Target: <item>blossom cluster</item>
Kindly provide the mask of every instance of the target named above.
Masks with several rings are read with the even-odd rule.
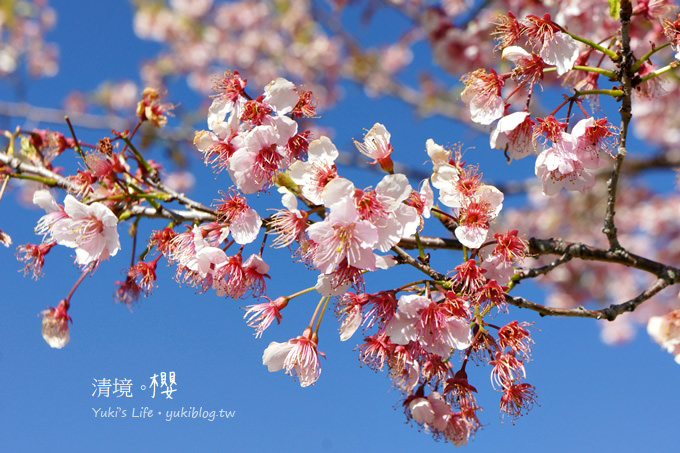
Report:
[[[596,184],[598,172],[614,155],[612,143],[617,131],[608,118],[590,113],[582,101],[603,93],[619,100],[636,94],[635,115],[640,115],[643,132],[649,134],[660,102],[655,79],[662,73],[651,65],[655,45],[639,60],[622,63],[626,47],[638,52],[664,35],[669,48],[680,53],[680,19],[653,23],[656,15],[668,13],[667,2],[638,2],[634,13],[638,26],[631,29],[632,43],[603,46],[587,30],[565,24],[593,22],[599,17],[574,4],[539,17],[530,6],[494,19],[497,49],[512,70],[475,69],[491,60],[490,43],[469,44],[470,38],[489,30],[457,27],[451,21],[463,11],[458,2],[444,2],[442,9],[429,7],[417,17],[439,63],[452,72],[464,67],[462,98],[471,121],[490,131],[490,148],[503,150],[509,163],[537,153],[534,169],[542,187],[528,196],[537,207],[530,214],[514,211],[501,218],[506,195],[498,187],[484,182],[478,167],[463,162],[461,153],[427,139],[424,148],[433,170],[413,186],[407,174],[396,171],[392,156],[398,148],[387,126],[376,122],[354,146],[382,175],[373,186],[360,186],[341,173],[337,163],[340,153],[331,139],[306,128],[319,106],[332,101],[340,47],[306,16],[308,4],[294,1],[282,12],[270,11],[270,5],[248,1],[218,7],[211,1],[172,0],[167,8],[138,3],[134,28],[140,36],[172,44],[165,63],[190,74],[193,87],[203,90],[208,84],[209,46],[218,44],[218,59],[254,67],[255,83],[269,81],[258,96],[251,95],[247,81],[236,69],[213,80],[214,93],[207,115],[207,129],[195,132],[193,142],[208,168],[228,174],[231,183],[208,208],[163,184],[161,164],[145,158],[132,141],[142,125],[164,129],[173,106],[162,102],[162,90],[146,87],[136,105],[137,126],[90,145],[47,131],[3,131],[10,143],[0,168],[1,196],[8,181],[33,170],[33,203],[45,210],[35,229],[43,243],[19,245],[16,257],[25,264],[24,273],[39,279],[47,254],[58,245],[73,249],[82,275],[67,298],[41,312],[44,340],[54,349],[68,344],[71,296],[84,277],[121,250],[118,225],[134,218],[130,226],[132,262],[114,295],[127,306],[153,292],[161,257],[174,267],[176,282],[236,300],[261,298],[265,301],[245,307],[245,321],[259,338],[295,304],[290,302],[315,291],[321,298],[301,334],[284,342],[273,341],[263,350],[262,363],[271,372],[284,371],[306,388],[321,379],[320,327],[326,313],[334,310],[340,319],[339,340],[349,341],[361,330],[359,359],[370,368],[387,372],[400,393],[407,419],[438,438],[463,446],[480,427],[477,387],[470,384],[466,370],[469,363],[488,366],[491,388],[500,393],[499,410],[515,419],[531,408],[537,396],[525,373],[533,342],[528,322],[497,323],[493,317],[508,312],[509,292],[520,280],[542,274],[561,291],[549,295],[548,302],[568,310],[590,297],[636,299],[635,283],[607,282],[607,264],[594,264],[586,274],[569,252],[529,270],[527,235],[579,233],[601,247],[606,262],[655,247],[659,261],[676,262],[679,253],[639,237],[656,236],[656,241],[677,241],[676,210],[648,206],[655,200],[641,189],[619,188],[617,228],[612,228],[617,186]],[[314,272],[317,284],[286,296],[268,297],[267,282],[275,272],[265,259],[265,242],[273,236],[272,247],[289,249],[292,257]],[[625,325],[633,315],[648,321],[648,333],[677,359],[680,355],[678,310],[662,316],[648,316],[677,306],[676,300],[618,318],[604,332],[605,341],[616,342],[626,337]],[[390,84],[390,76],[410,61],[408,47],[415,38],[409,35],[373,62],[384,69],[367,76],[355,68],[373,64],[357,51],[353,75],[376,93]],[[452,236],[428,244],[461,250],[460,260],[440,273],[431,264],[423,232],[436,221]],[[369,293],[365,274],[407,264],[421,273],[418,277]],[[539,86],[558,81],[574,91],[552,111],[537,117],[534,101]],[[592,219],[592,204],[578,210],[579,199],[564,197],[561,191],[584,192],[608,207],[604,238],[600,218]],[[161,216],[172,223],[152,233],[141,253],[136,249],[139,220]],[[84,167],[68,177],[52,162],[67,149],[75,150]],[[312,81],[310,90],[279,76],[270,56],[282,54],[306,58],[280,58],[287,70]],[[276,33],[230,41],[225,23],[240,30],[277,26]],[[664,120],[669,127],[653,139],[674,144],[673,118]],[[273,214],[255,209],[269,193],[277,201]],[[68,190],[61,206],[45,186]],[[159,67],[146,66],[146,79],[160,79]],[[658,280],[671,285],[674,271],[670,268]],[[601,19],[603,29],[617,30],[608,16]],[[9,247],[12,238],[0,229],[0,242]],[[0,71],[8,64],[7,49],[0,56]],[[618,242],[638,242],[626,251]],[[676,206],[677,199],[668,197],[665,206]]]
[[[516,65],[511,72],[498,74],[492,69],[488,72],[481,68],[465,75],[462,80],[466,85],[461,97],[469,108],[471,121],[487,126],[497,122],[490,136],[490,148],[503,149],[508,161],[525,158],[535,152],[539,153],[535,163],[535,174],[542,181],[543,194],[551,196],[563,189],[583,192],[594,185],[595,179],[592,172],[602,165],[601,154],[609,151],[608,139],[614,135],[614,128],[606,118],[597,119],[587,114],[568,131],[569,121],[563,123],[554,116],[564,103],[546,117],[532,119],[528,108],[535,85],[542,81],[546,70],[552,67],[559,77],[573,70],[580,53],[579,43],[569,34],[554,23],[548,14],[541,18],[532,14],[520,21],[512,14],[500,18],[496,31],[502,52],[502,57]],[[511,105],[507,102],[523,88],[528,93],[525,110],[507,113]],[[513,82],[510,92],[504,99],[503,89],[509,81]],[[522,44],[532,51],[528,51],[516,44]],[[575,99],[571,103],[581,103]]]

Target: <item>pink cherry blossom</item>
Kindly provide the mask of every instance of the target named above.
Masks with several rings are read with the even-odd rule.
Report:
[[[567,34],[563,32],[553,23],[549,14],[545,14],[542,18],[535,15],[528,15],[526,18],[526,34],[534,49],[538,49],[539,56],[547,63],[556,66],[558,76],[562,75],[572,69],[575,62],[579,55],[579,46],[577,42]]]
[[[368,221],[360,219],[352,194],[348,193],[346,185],[341,182],[335,183],[336,179],[328,185],[333,185],[330,197],[337,201],[330,206],[330,213],[322,222],[318,222],[308,227],[307,232],[309,237],[315,244],[313,255],[313,264],[323,273],[328,274],[334,271],[341,262],[346,258],[349,265],[357,268],[374,270],[376,266],[376,260],[373,251],[378,241],[379,235],[376,227]],[[339,193],[344,192],[344,196]],[[324,193],[329,194],[328,190]]]
[[[473,72],[466,74],[462,79],[466,86],[461,95],[462,101],[468,104],[472,121],[484,125],[488,125],[497,119],[503,116],[505,109],[505,102],[501,95],[501,89],[504,85],[504,80],[500,78],[493,69],[488,74],[484,69],[480,69]]]
[[[255,329],[255,337],[257,338],[261,337],[263,333],[271,324],[275,319],[279,325],[282,319],[281,310],[287,306],[289,299],[285,297],[280,297],[273,301],[268,298],[269,302],[258,304],[248,306],[243,319],[247,318],[247,325]]]
[[[393,174],[384,176],[374,191],[354,191],[358,210],[361,218],[370,222],[377,227],[378,237],[376,248],[383,252],[387,251],[397,244],[401,238],[413,235],[421,222],[416,209],[403,203],[410,196],[412,189],[405,175],[401,174]]]
[[[297,198],[286,188],[280,186],[279,191],[282,195],[282,203],[286,209],[282,209],[273,214],[270,221],[269,226],[273,232],[277,235],[272,246],[277,247],[286,247],[296,241],[304,241],[304,235],[308,225],[307,222],[308,214],[297,209]]]
[[[675,356],[676,363],[680,364],[680,310],[675,310],[663,316],[654,316],[649,319],[647,326],[648,334],[671,354]]]
[[[438,355],[444,358],[448,358],[452,349],[463,349],[469,347],[472,339],[470,327],[466,321],[460,318],[446,315],[443,308],[429,298],[417,295],[402,295],[399,300],[397,312],[386,326],[386,331],[393,343],[405,345],[411,342],[419,342],[425,351]]]
[[[67,195],[64,202],[63,214],[58,210],[52,211],[39,222],[39,227],[46,217],[50,217],[55,214],[62,217],[52,224],[50,231],[51,236],[58,244],[76,249],[76,263],[84,266],[96,260],[103,260],[115,255],[120,248],[119,236],[117,231],[118,219],[108,207],[98,202],[86,205],[78,201],[71,195]],[[45,205],[50,210],[55,209],[56,204],[53,200],[47,204],[40,200],[41,206]]]
[[[345,315],[342,321],[339,329],[341,341],[346,341],[351,338],[356,331],[362,323],[362,313],[360,305],[353,305],[350,309]]]
[[[379,163],[384,171],[391,173],[393,169],[393,164],[390,156],[394,150],[390,142],[391,135],[387,130],[384,125],[377,123],[364,135],[363,142],[354,141],[355,145],[360,152],[366,156],[375,160],[371,164]]]
[[[262,221],[257,211],[249,207],[245,198],[232,191],[230,194],[224,196],[217,209],[222,225],[226,230],[221,235],[226,236],[230,231],[234,240],[237,244],[248,244],[254,241],[258,236]]]
[[[426,151],[428,155],[432,162],[435,172],[439,166],[444,165],[449,165],[452,156],[450,151],[435,142],[430,137],[426,142]]]
[[[233,181],[242,192],[248,194],[270,187],[276,174],[283,163],[286,154],[283,148],[286,144],[287,139],[283,141],[275,126],[262,126],[255,127],[245,135],[242,146],[237,149],[229,159],[229,170]]]
[[[56,308],[51,307],[41,312],[42,320],[42,334],[45,341],[53,348],[61,349],[69,342],[70,338],[68,322],[72,322],[71,317],[67,314],[69,307],[69,302],[63,299]]]
[[[321,364],[319,360],[319,353],[317,347],[317,341],[308,329],[304,334],[285,343],[272,342],[265,350],[263,354],[263,364],[267,366],[270,372],[285,370],[286,374],[298,377],[301,387],[306,387],[315,383],[318,379],[321,373]]]
[[[289,175],[293,181],[301,186],[302,194],[313,203],[318,204],[322,204],[322,194],[325,187],[330,181],[338,176],[335,161],[339,155],[338,150],[328,137],[324,136],[309,143],[308,152],[308,158],[307,162],[299,161],[294,162],[289,168]]]
[[[535,164],[535,171],[538,178],[542,180],[543,193],[550,196],[555,194],[562,188],[569,190],[577,190],[582,192],[593,186],[595,182],[593,175],[587,171],[584,164],[590,164],[590,159],[584,162],[579,158],[576,140],[571,134],[561,132],[562,140],[554,143],[552,147],[545,150],[538,157]]]
[[[239,118],[244,104],[247,100],[244,90],[247,83],[246,79],[241,78],[239,72],[226,72],[223,78],[216,80],[214,89],[217,93],[209,109],[208,118],[208,126],[212,131],[225,121],[227,115],[230,115],[229,123],[235,125]]]
[[[509,162],[513,159],[519,160],[529,155],[533,152],[532,136],[532,129],[533,123],[528,112],[523,111],[513,113],[505,116],[500,119],[490,137],[490,144],[491,148],[500,149],[504,149]]]
[[[471,248],[479,248],[486,241],[488,234],[491,222],[496,218],[502,207],[503,195],[499,190],[492,186],[488,185],[481,185],[475,192],[473,197],[469,198],[467,202],[459,210],[458,226],[455,231],[456,238],[465,246]]]
[[[279,77],[268,84],[264,89],[265,93],[263,101],[273,107],[273,110],[279,115],[284,115],[292,111],[298,102],[300,96],[294,84],[286,79]]]
[[[39,206],[46,211],[46,215],[42,216],[39,220],[35,228],[36,233],[44,236],[49,235],[54,224],[60,220],[69,217],[64,211],[63,206],[58,205],[49,191],[44,189],[34,191],[33,196],[33,203]]]

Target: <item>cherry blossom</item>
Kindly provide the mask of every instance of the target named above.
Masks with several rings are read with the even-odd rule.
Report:
[[[230,232],[236,243],[241,244],[247,244],[253,242],[258,236],[262,221],[257,211],[249,207],[245,198],[235,193],[231,193],[223,198],[220,204],[217,208],[223,228],[222,236],[226,236]]]
[[[517,112],[504,116],[500,119],[490,137],[490,147],[504,150],[509,161],[513,159],[518,160],[528,156],[533,153],[532,134],[532,129],[533,123],[528,112]]]
[[[420,343],[426,351],[436,354],[447,359],[452,349],[465,349],[471,344],[471,331],[467,322],[460,318],[446,315],[441,306],[426,297],[415,295],[403,295],[399,300],[398,311],[387,325],[386,331],[393,343],[405,345],[412,341]]]
[[[647,330],[650,336],[670,353],[675,356],[675,361],[680,365],[680,310],[675,310],[663,316],[654,316],[649,319],[647,326]]]
[[[49,230],[50,237],[60,245],[76,249],[76,263],[84,266],[94,261],[107,259],[117,253],[120,248],[119,238],[117,229],[118,219],[108,207],[101,203],[95,202],[89,205],[83,204],[70,195],[65,197],[63,212],[58,207],[47,191],[42,191],[34,197],[35,202],[46,209],[48,213],[38,223],[37,232]]]
[[[241,146],[229,157],[229,173],[237,187],[244,193],[249,194],[271,186],[276,172],[282,167],[286,153],[284,149],[288,139],[281,136],[275,127],[262,125],[254,128],[245,135]]]
[[[255,338],[261,337],[263,333],[275,319],[279,325],[282,319],[281,310],[287,306],[289,299],[284,297],[280,297],[275,300],[269,299],[269,302],[258,304],[248,306],[243,319],[247,318],[247,325],[255,329]]]
[[[464,76],[462,80],[465,84],[465,88],[461,95],[462,101],[468,104],[472,121],[484,125],[488,125],[497,119],[503,116],[505,109],[505,102],[501,95],[501,89],[505,83],[503,79],[499,77],[493,69],[488,73],[482,68]]]
[[[584,191],[595,184],[594,176],[587,170],[586,164],[590,167],[597,165],[595,159],[583,160],[579,158],[579,150],[576,139],[570,134],[562,132],[562,139],[545,150],[538,156],[535,166],[536,176],[542,180],[543,193],[548,196],[556,194],[562,188],[570,190]]]
[[[572,68],[579,54],[579,45],[573,38],[559,29],[552,21],[548,13],[542,18],[535,15],[529,15],[526,19],[526,34],[534,47],[539,49],[539,56],[547,63],[556,66],[557,74],[561,76]]]
[[[384,125],[377,123],[364,135],[363,143],[354,140],[354,144],[361,153],[370,158],[374,159],[373,164],[379,163],[382,169],[389,173],[393,172],[393,164],[390,156],[394,150],[390,142],[391,135],[387,130]]]
[[[314,204],[322,204],[322,194],[325,187],[330,181],[338,176],[335,160],[338,158],[339,154],[338,150],[328,137],[324,136],[309,143],[307,162],[297,161],[292,164],[288,171],[290,176],[293,181],[301,186],[302,194]]]
[[[336,179],[326,186],[325,197],[331,198],[334,202],[330,206],[330,214],[322,221],[309,226],[306,233],[315,244],[313,255],[313,264],[323,273],[328,274],[334,271],[343,259],[347,259],[349,265],[362,269],[376,269],[376,260],[372,250],[376,247],[379,239],[379,234],[376,227],[368,221],[360,219],[353,197],[353,184]]]
[[[308,329],[302,336],[292,339],[285,343],[271,342],[265,350],[263,354],[263,365],[267,366],[270,372],[285,370],[286,374],[298,377],[301,387],[306,387],[315,383],[318,379],[321,373],[321,364],[319,360],[319,353],[317,347],[317,342]]]
[[[67,323],[72,322],[71,317],[67,314],[69,307],[69,302],[66,300],[62,300],[57,307],[51,307],[41,312],[42,320],[42,335],[45,340],[52,348],[61,349],[70,341],[69,324]]]

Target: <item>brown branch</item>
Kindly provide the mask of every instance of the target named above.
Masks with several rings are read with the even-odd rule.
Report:
[[[574,257],[569,254],[564,254],[547,265],[535,268],[523,270],[514,279],[518,280],[537,277],[537,276],[546,274],[551,271],[555,268],[570,261]]]
[[[433,269],[429,266],[419,261],[408,254],[402,248],[397,245],[394,245],[391,250],[395,252],[403,263],[408,264],[418,269],[430,277],[435,280],[441,281],[447,279],[445,275],[441,274]]]
[[[671,285],[675,276],[668,275],[657,279],[654,284],[634,298],[623,303],[619,304],[613,304],[601,310],[588,310],[581,306],[574,309],[553,308],[532,302],[520,297],[514,297],[506,294],[506,301],[510,304],[522,308],[526,308],[535,311],[542,316],[554,316],[573,317],[603,319],[610,321],[614,320],[621,314],[634,311],[640,304],[649,299],[663,289]]]
[[[622,165],[627,153],[627,138],[629,126],[632,115],[632,75],[633,56],[630,44],[630,36],[629,31],[632,8],[630,0],[622,0],[620,13],[621,31],[621,61],[619,65],[619,76],[623,93],[620,110],[621,124],[618,150],[611,176],[607,183],[608,196],[602,232],[606,235],[611,250],[622,250],[617,235],[617,231],[614,220],[618,181]]]
[[[439,249],[462,250],[462,245],[457,239],[440,238],[436,237],[420,236],[419,240],[424,249]],[[417,241],[415,237],[410,237],[408,238],[402,238],[397,245],[403,249],[418,249]]]
[[[568,255],[574,258],[579,258],[585,260],[615,263],[647,272],[660,277],[664,275],[669,275],[673,284],[680,282],[680,268],[667,265],[658,262],[632,253],[618,250],[605,250],[582,243],[569,242],[558,239],[545,239],[531,238],[528,242],[529,246],[528,255]]]

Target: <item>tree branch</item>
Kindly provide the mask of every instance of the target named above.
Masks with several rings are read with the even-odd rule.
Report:
[[[542,316],[555,316],[605,319],[609,321],[613,321],[620,315],[626,312],[632,312],[643,302],[647,300],[663,289],[673,284],[671,280],[678,277],[669,275],[665,277],[657,279],[654,284],[634,298],[621,304],[613,304],[606,308],[599,310],[588,310],[581,306],[574,309],[553,308],[532,302],[520,297],[516,297],[505,294],[506,302],[520,308],[526,308],[535,311]]]
[[[630,36],[629,31],[632,8],[630,0],[622,0],[620,13],[621,29],[621,62],[619,66],[619,74],[623,95],[620,110],[621,124],[618,150],[611,176],[607,183],[608,194],[604,225],[602,231],[607,237],[611,250],[623,250],[618,240],[614,219],[618,181],[622,165],[627,153],[627,140],[628,130],[632,114],[632,76],[633,55],[630,46]]]

